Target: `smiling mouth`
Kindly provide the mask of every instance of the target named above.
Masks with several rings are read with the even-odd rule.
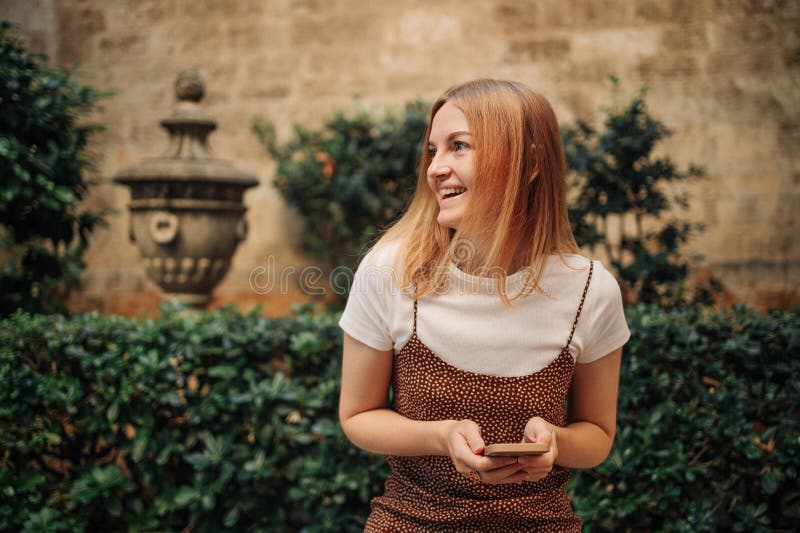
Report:
[[[466,192],[467,188],[447,188],[449,189],[444,189],[440,191],[441,196],[442,200],[452,198],[460,195]]]

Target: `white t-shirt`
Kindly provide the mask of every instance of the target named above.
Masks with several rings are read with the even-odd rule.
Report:
[[[588,275],[589,259],[577,254],[548,256],[539,285],[547,293],[534,292],[526,297],[513,300],[511,309],[502,303],[495,280],[469,275],[450,263],[447,289],[418,300],[417,333],[420,340],[439,357],[453,366],[476,373],[500,376],[519,376],[531,374],[545,367],[556,358],[567,341]],[[361,262],[355,274],[346,306],[339,323],[340,327],[353,338],[377,350],[398,352],[410,339],[413,329],[413,296],[399,286],[400,272],[394,268],[394,258],[400,243],[394,243],[370,251]],[[619,285],[613,276],[599,261],[595,261],[592,277],[578,324],[569,349],[577,363],[590,363],[624,345],[631,336],[624,315]],[[526,272],[519,271],[506,278],[506,293],[510,298],[522,291]]]

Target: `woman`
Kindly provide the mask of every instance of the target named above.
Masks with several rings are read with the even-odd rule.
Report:
[[[548,101],[520,83],[477,79],[448,89],[433,105],[415,193],[407,212],[387,231],[360,264],[340,323],[344,336],[340,421],[348,438],[359,448],[386,455],[391,469],[384,495],[374,499],[365,531],[581,531],[581,520],[573,513],[565,491],[569,468],[590,468],[604,461],[613,445],[621,348],[628,338],[618,283],[600,263],[580,256],[567,219],[565,165],[557,122]],[[515,457],[484,457],[483,450],[489,444],[521,441],[546,444],[548,453]]]

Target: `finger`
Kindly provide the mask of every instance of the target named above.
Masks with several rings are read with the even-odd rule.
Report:
[[[470,477],[470,472],[475,471],[482,473],[491,471],[511,465],[517,465],[517,461],[515,457],[492,457],[476,456],[471,454],[467,456],[461,455],[454,461],[454,465],[457,471],[466,477]]]
[[[527,480],[529,474],[523,471],[514,474],[497,483],[498,484],[502,484],[521,483]]]
[[[551,429],[542,421],[534,419],[528,423],[525,428],[523,442],[527,442],[540,443],[550,445],[553,437]]]
[[[549,474],[552,470],[553,469],[527,469],[522,469],[522,471],[526,472],[530,477],[538,476],[545,476]]]
[[[467,476],[471,481],[478,483],[483,482],[480,472],[479,472],[475,470],[470,470]]]
[[[512,464],[507,466],[489,471],[480,472],[480,477],[482,482],[493,485],[505,482],[508,478],[518,474],[520,472],[525,475],[529,475],[527,473],[520,471],[518,464]]]
[[[510,484],[518,484],[523,482],[530,477],[528,473],[521,470],[509,474],[507,477],[493,480],[493,485]]]
[[[475,469],[471,467],[465,463],[460,463],[456,468],[457,472],[463,476],[470,479],[474,480],[477,475],[478,479],[483,475],[480,471]]]
[[[533,429],[526,431],[523,439],[523,443],[537,443],[550,445],[552,438],[550,431],[540,429]]]
[[[541,480],[545,478],[548,474],[546,473],[541,473],[537,474],[527,474],[525,479],[522,481],[529,482],[536,482]]]
[[[538,455],[522,456],[519,459],[519,464],[525,467],[543,468],[552,465],[554,461],[553,455],[549,453],[547,454]]]
[[[537,481],[542,479],[551,473],[553,469],[551,465],[541,468],[523,468],[523,472],[527,475],[526,481]]]
[[[518,464],[517,457],[481,457],[483,458],[478,458],[472,463],[475,469],[482,472],[486,472],[512,465]]]
[[[467,424],[461,432],[467,443],[471,451],[475,454],[482,454],[485,444],[480,431],[480,427],[475,423]]]

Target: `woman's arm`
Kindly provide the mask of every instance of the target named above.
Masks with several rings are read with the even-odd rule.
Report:
[[[540,479],[549,472],[554,464],[570,468],[591,468],[603,462],[610,452],[614,440],[616,424],[617,399],[622,347],[595,361],[585,364],[576,364],[568,399],[567,427],[557,427],[538,417],[530,419],[525,430],[525,440],[532,442],[548,442],[551,446],[551,452],[537,457],[520,458],[520,463],[525,465],[531,480]]]
[[[515,477],[520,468],[512,458],[489,458],[481,455],[484,445],[479,428],[475,422],[464,420],[418,421],[407,418],[390,409],[388,402],[388,394],[391,377],[393,355],[391,350],[383,351],[375,350],[344,333],[342,376],[339,415],[341,425],[348,438],[357,446],[368,451],[385,455],[412,456],[433,455],[450,456],[457,470],[466,475],[472,470],[477,470],[485,483],[521,481],[522,471]]]
[[[415,456],[420,455],[446,455],[445,439],[446,421],[436,422],[424,422],[412,421],[391,410],[388,403],[393,354],[391,350],[378,351],[344,333],[341,393],[339,409],[340,423],[347,437],[357,446],[368,451],[385,455]]]

